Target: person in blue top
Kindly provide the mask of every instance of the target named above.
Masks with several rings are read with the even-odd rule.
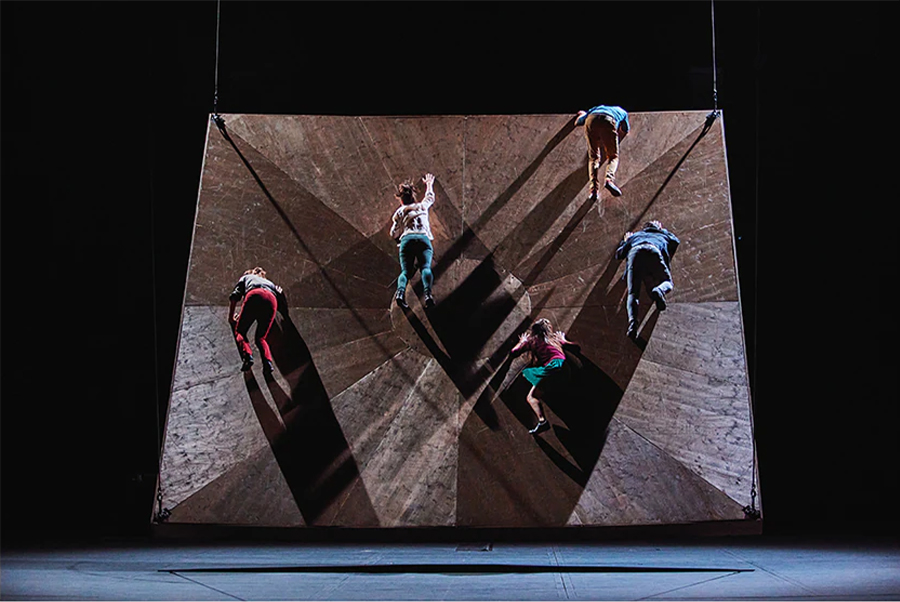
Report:
[[[660,312],[667,308],[666,295],[674,289],[670,268],[670,262],[680,242],[674,234],[663,228],[660,222],[655,220],[646,223],[640,232],[626,232],[615,253],[616,260],[627,259],[625,276],[628,290],[627,305],[628,327],[625,335],[634,340],[637,335],[637,319],[640,288],[642,281]]]
[[[622,191],[615,185],[615,175],[619,160],[619,143],[626,136],[630,129],[627,112],[617,106],[598,105],[587,111],[579,111],[576,116],[575,126],[584,125],[589,153],[588,171],[590,184],[590,196],[592,200],[597,200],[599,193],[598,177],[599,167],[604,161],[608,160],[605,176],[604,187],[617,197],[622,195]]]

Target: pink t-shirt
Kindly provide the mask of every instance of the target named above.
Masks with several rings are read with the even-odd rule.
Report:
[[[565,360],[565,354],[559,349],[541,339],[532,337],[526,345],[525,348],[533,352],[539,365],[544,366],[554,359],[561,359]]]

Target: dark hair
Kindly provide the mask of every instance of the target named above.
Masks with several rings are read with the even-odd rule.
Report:
[[[546,341],[553,331],[552,326],[549,320],[545,318],[542,318],[533,323],[531,330],[532,335],[542,338]]]
[[[395,195],[404,205],[407,205],[415,203],[414,188],[414,184],[412,180],[408,179],[398,185],[397,192]]]
[[[552,324],[547,318],[541,318],[533,323],[530,330],[530,337],[540,339],[561,351],[563,350],[564,337],[561,333],[554,331]]]
[[[261,267],[257,266],[244,272],[244,275],[252,274],[257,275],[264,278],[266,277],[266,271]]]

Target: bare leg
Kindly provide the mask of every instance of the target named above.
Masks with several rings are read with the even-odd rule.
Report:
[[[539,422],[545,422],[546,420],[544,413],[543,413],[541,401],[542,394],[536,386],[533,386],[527,395],[526,400],[534,412]]]

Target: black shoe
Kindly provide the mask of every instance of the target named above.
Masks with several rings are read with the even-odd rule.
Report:
[[[632,340],[635,340],[637,336],[638,326],[637,321],[630,321],[626,333],[627,337]]]
[[[546,419],[541,422],[540,420],[536,426],[529,430],[529,434],[536,435],[549,429],[549,423]]]
[[[655,288],[651,290],[650,297],[655,301],[656,305],[658,311],[665,311],[667,307],[667,302],[664,293]]]
[[[597,191],[596,191],[589,193],[589,199],[587,199],[591,202],[594,202],[598,200],[599,196]]]
[[[252,366],[254,362],[252,356],[245,356],[243,360],[243,365],[242,363],[241,371],[245,372],[251,369]]]
[[[613,196],[618,197],[622,195],[622,191],[610,180],[606,180],[604,186]]]
[[[426,310],[427,309],[434,307],[435,303],[434,299],[431,293],[425,293],[424,298],[424,302]]]
[[[400,307],[404,309],[408,309],[409,307],[405,300],[405,296],[403,291],[398,291],[395,296],[396,304]]]
[[[274,370],[274,366],[273,362],[267,359],[264,359],[263,368],[264,373],[270,374],[275,371]]]

